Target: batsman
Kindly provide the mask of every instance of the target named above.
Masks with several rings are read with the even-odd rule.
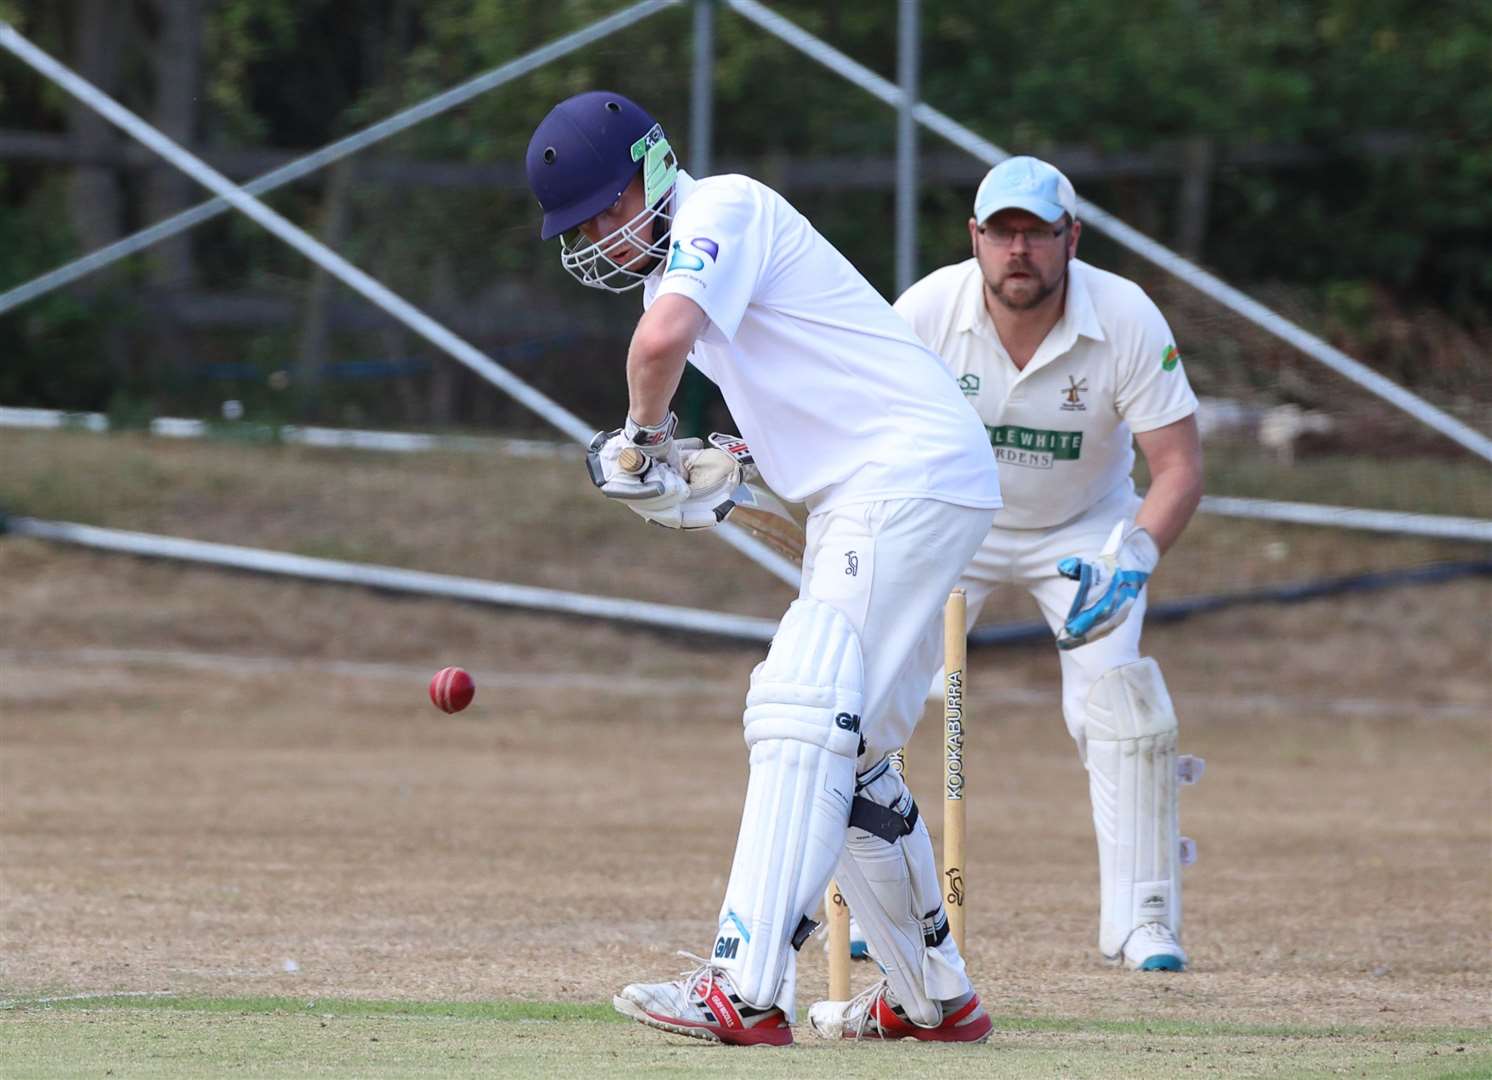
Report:
[[[1165,317],[1137,284],[1076,259],[1081,228],[1073,186],[1056,168],[1033,157],[1015,157],[991,168],[976,192],[969,228],[971,259],[937,270],[909,288],[894,306],[945,363],[982,419],[998,459],[1005,507],[961,579],[971,624],[995,585],[1010,582],[1029,590],[1055,634],[1061,664],[1064,720],[1087,769],[1099,858],[1101,953],[1131,969],[1180,971],[1188,961],[1181,943],[1181,843],[1177,814],[1177,784],[1200,776],[1200,760],[1177,756],[1177,717],[1157,663],[1139,654],[1148,578],[1198,507],[1204,476],[1194,397]],[[1131,480],[1137,442],[1151,479],[1143,500]]]
[[[803,503],[809,511],[800,594],[783,615],[765,659],[751,675],[743,718],[750,771],[735,853],[709,953],[679,980],[628,985],[613,1000],[618,1011],[654,1028],[729,1044],[791,1044],[797,953],[816,926],[811,918],[832,875],[838,878],[885,970],[885,981],[842,1026],[858,1035],[981,1042],[992,1028],[947,928],[931,841],[910,794],[885,757],[909,738],[940,656],[943,600],[988,531],[1000,500],[997,464],[984,430],[939,361],[843,256],[775,191],[743,175],[694,178],[680,168],[662,128],[642,107],[619,94],[595,90],[563,100],[537,126],[527,150],[527,180],[543,211],[542,240],[558,238],[562,263],[582,284],[619,293],[641,287],[643,308],[625,359],[629,409],[620,429],[597,436],[588,462],[600,492],[654,522],[676,528],[710,528],[730,509],[724,488],[690,488],[690,466],[705,449],[676,437],[671,402],[687,363],[717,384],[765,482],[784,499]]]

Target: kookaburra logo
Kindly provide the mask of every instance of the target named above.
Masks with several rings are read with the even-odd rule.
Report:
[[[961,869],[953,866],[944,872],[948,880],[948,890],[946,898],[947,903],[961,907],[964,902],[964,888]]]
[[[856,551],[851,550],[845,553],[847,564],[844,571],[845,575],[854,577],[858,575],[859,558]]]
[[[1082,401],[1080,395],[1088,390],[1088,385],[1086,379],[1078,379],[1069,375],[1069,386],[1061,391],[1064,398],[1061,408],[1065,411],[1086,411],[1086,406]]]

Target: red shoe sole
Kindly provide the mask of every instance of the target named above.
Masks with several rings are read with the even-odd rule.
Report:
[[[924,1028],[902,1020],[888,1009],[880,1019],[880,1031],[878,1035],[867,1034],[861,1037],[888,1039],[913,1039],[919,1041],[969,1043],[982,1043],[990,1037],[993,1027],[991,1018],[986,1014],[973,1021],[960,1025],[961,1020],[980,1008],[980,1000],[976,995],[956,1013],[949,1017],[937,1028]],[[844,1038],[857,1038],[852,1033],[845,1033]],[[877,1005],[884,1006],[884,1000]]]
[[[683,1036],[718,1042],[727,1045],[754,1045],[787,1046],[794,1042],[791,1026],[785,1023],[772,1025],[762,1024],[752,1028],[730,1029],[715,1025],[694,1022],[650,1012],[619,996],[614,998],[614,1007],[621,1013],[646,1025]]]
[[[984,1042],[990,1037],[993,1027],[992,1020],[986,1015],[981,1021],[976,1021],[962,1027],[928,1029],[916,1028],[914,1032],[906,1036],[920,1041],[972,1043]]]

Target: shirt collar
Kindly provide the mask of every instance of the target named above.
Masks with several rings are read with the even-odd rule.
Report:
[[[960,290],[957,313],[956,329],[960,332],[977,332],[982,326],[988,335],[994,335],[994,330],[984,306],[985,281],[977,258],[971,258],[966,263],[969,276],[969,287]]]
[[[1105,341],[1105,335],[1094,304],[1088,282],[1093,269],[1089,265],[1076,258],[1069,263],[1067,299],[1064,319],[1072,324],[1074,337],[1081,335],[1096,341]]]
[[[690,195],[697,183],[696,179],[680,167],[676,176],[673,213],[676,217],[679,208]]]

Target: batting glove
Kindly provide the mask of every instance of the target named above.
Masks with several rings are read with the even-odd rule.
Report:
[[[593,438],[587,453],[587,468],[593,483],[605,496],[625,502],[631,509],[663,511],[678,505],[688,497],[689,488],[677,450],[670,435],[667,441],[666,456],[650,457],[646,468],[635,474],[620,469],[618,458],[624,449],[635,447],[647,453],[647,447],[639,447],[625,433],[624,428],[607,432],[598,432]]]
[[[679,463],[673,443],[678,424],[677,415],[670,411],[661,423],[654,425],[640,425],[628,416],[622,431],[623,438],[654,460],[664,460],[677,467]]]

